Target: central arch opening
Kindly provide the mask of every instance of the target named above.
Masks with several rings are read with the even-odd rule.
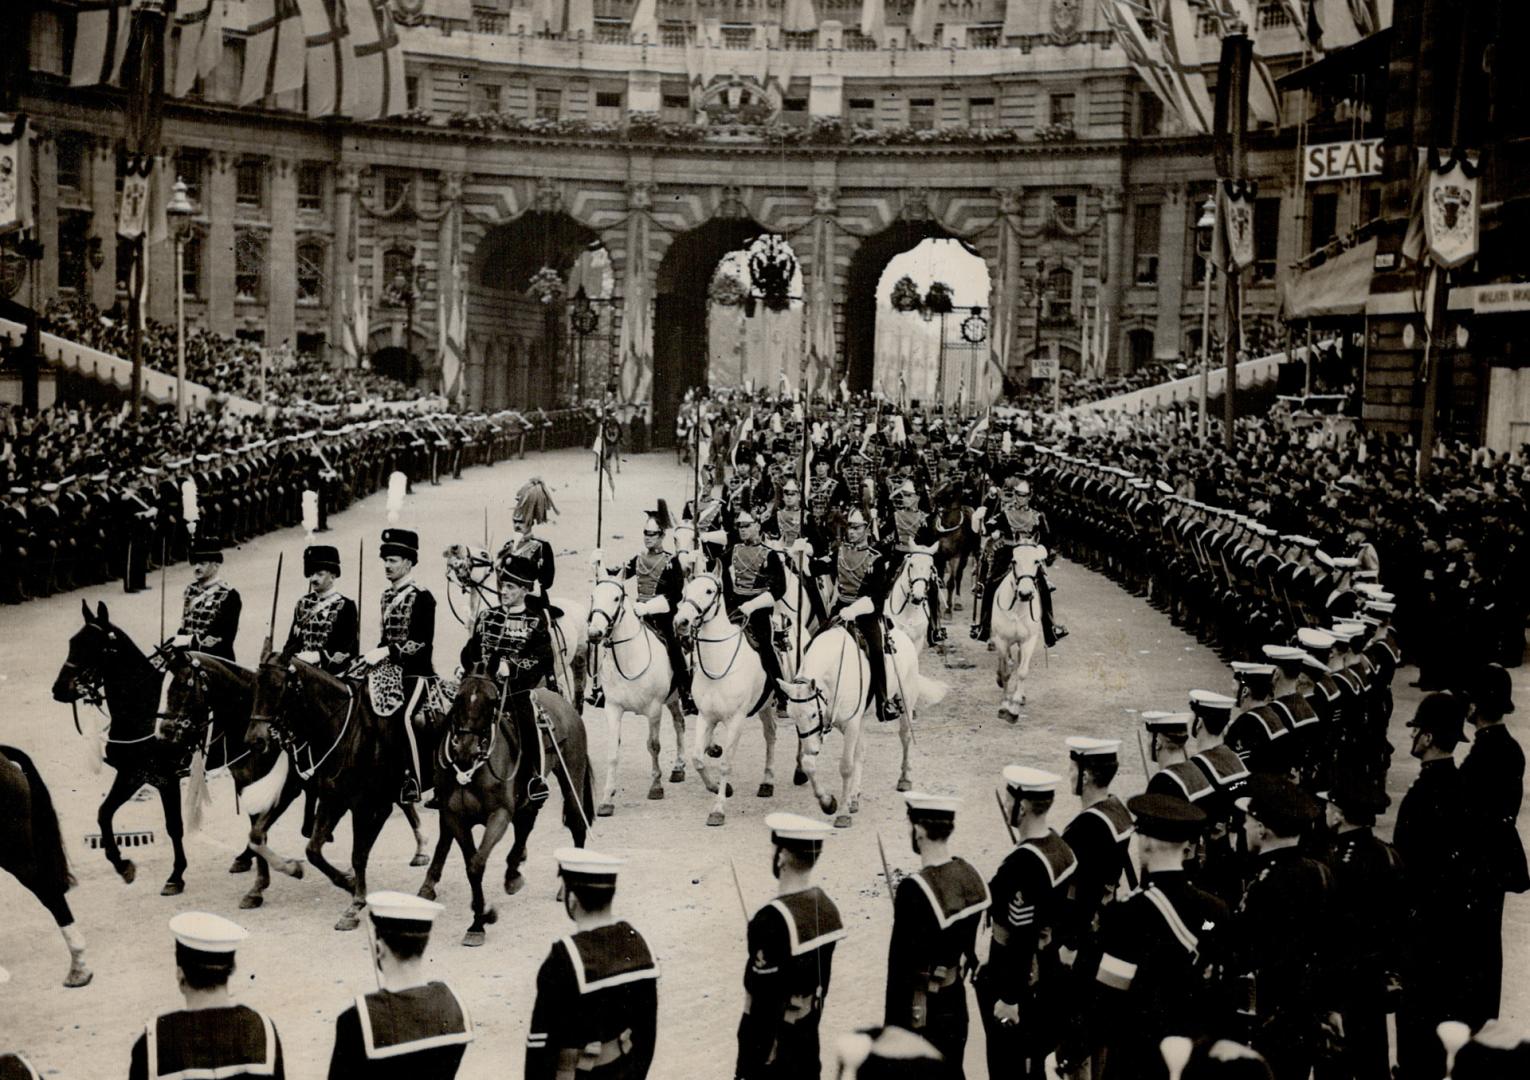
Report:
[[[872,386],[891,399],[957,404],[977,391],[977,380],[987,356],[989,276],[985,262],[960,240],[930,238],[888,260],[876,290],[875,339]]]

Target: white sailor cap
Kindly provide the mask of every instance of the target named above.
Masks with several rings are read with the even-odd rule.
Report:
[[[1331,568],[1335,567],[1335,559],[1325,551],[1320,548],[1315,552],[1315,559],[1320,563],[1326,567]]]
[[[1187,712],[1179,712],[1163,710],[1149,710],[1139,714],[1145,728],[1150,734],[1171,736],[1188,740],[1190,734],[1194,715]]]
[[[1382,589],[1372,590],[1365,594],[1369,600],[1384,602],[1392,602],[1395,598],[1394,594]]]
[[[378,891],[367,893],[366,902],[372,918],[419,924],[427,928],[432,926],[445,907],[439,903],[421,898],[417,895],[394,891]]]
[[[1303,627],[1297,630],[1296,636],[1298,641],[1305,649],[1320,652],[1331,650],[1335,643],[1333,636],[1321,630],[1311,627]]]
[[[1300,663],[1306,655],[1305,650],[1292,646],[1273,644],[1266,644],[1262,646],[1262,654],[1271,661],[1277,664],[1291,664]]]
[[[1188,700],[1193,710],[1204,711],[1231,710],[1236,704],[1236,700],[1230,696],[1218,692],[1205,689],[1193,689],[1189,692]]]
[[[1092,757],[1115,757],[1121,744],[1121,740],[1096,738],[1081,736],[1071,736],[1064,740],[1072,758],[1077,759]]]
[[[910,819],[922,820],[953,821],[963,801],[960,797],[937,795],[925,792],[911,791],[903,794]]]
[[[1376,600],[1364,602],[1363,607],[1365,611],[1372,612],[1379,615],[1389,615],[1395,612],[1396,608],[1396,604],[1391,602]]]
[[[1062,778],[1056,774],[1033,767],[1022,765],[1007,765],[1003,771],[1003,778],[1007,787],[1012,791],[1020,794],[1049,795],[1054,793]]]
[[[775,844],[787,848],[818,850],[832,830],[828,824],[796,814],[785,812],[775,812],[766,816],[765,823]]]
[[[1332,669],[1328,664],[1311,653],[1304,651],[1302,653],[1302,664],[1309,669],[1320,674],[1327,674],[1331,673]]]
[[[196,952],[221,955],[232,954],[249,935],[247,930],[235,923],[219,915],[196,911],[178,913],[169,922],[169,929],[178,944]]]
[[[1359,559],[1352,556],[1337,556],[1330,559],[1330,564],[1334,569],[1342,571],[1355,569],[1359,564]]]
[[[159,475],[160,470],[159,469],[149,465],[144,465],[139,468],[144,474],[152,476]]]
[[[1361,622],[1347,622],[1336,623],[1326,631],[1335,638],[1337,642],[1350,643],[1355,638],[1365,633],[1365,626]]]
[[[195,455],[195,460],[200,463],[209,463],[212,459],[212,455],[199,453]]]
[[[1262,675],[1271,676],[1276,672],[1273,664],[1239,661],[1233,661],[1230,666],[1235,676],[1241,678],[1247,676],[1257,677]]]
[[[45,493],[56,493],[59,489],[59,484],[55,482],[46,482],[39,485],[39,490]]]
[[[30,488],[23,486],[11,486],[9,489],[9,493],[14,496],[24,496],[30,493]]]
[[[615,887],[619,870],[626,860],[622,858],[605,854],[588,849],[568,846],[556,849],[553,854],[559,865],[560,875],[570,883],[584,885]]]
[[[1174,494],[1174,488],[1164,480],[1160,479],[1154,481],[1154,485],[1159,492],[1165,494]]]

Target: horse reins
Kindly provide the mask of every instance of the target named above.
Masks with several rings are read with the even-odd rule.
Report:
[[[711,681],[720,681],[730,673],[740,653],[743,642],[744,627],[738,627],[733,634],[718,638],[704,638],[699,635],[703,625],[713,617],[722,599],[721,585],[718,581],[718,589],[705,609],[700,608],[696,603],[688,598],[684,598],[679,602],[683,605],[690,605],[697,613],[696,630],[690,635],[694,643],[724,643],[731,640],[736,642],[734,651],[725,668],[718,674],[714,674],[706,669],[700,648],[696,649],[697,668]],[[711,580],[717,580],[707,575]]]
[[[654,656],[649,628],[638,619],[639,632],[620,640],[607,636],[600,645],[608,650],[617,673],[624,681],[633,682],[643,677],[652,666]],[[647,646],[647,659],[641,670],[634,675],[629,675],[623,671],[615,647],[637,639],[641,634]],[[593,608],[587,618],[587,625],[597,614],[606,620],[608,635],[613,634],[627,610],[625,589],[620,582],[610,578],[606,578],[594,583],[597,589],[602,585],[611,585],[618,588],[620,596],[615,614],[609,614],[597,608]]]

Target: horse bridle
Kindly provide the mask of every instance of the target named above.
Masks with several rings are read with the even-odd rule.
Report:
[[[652,643],[648,642],[648,656],[643,668],[634,675],[629,675],[622,670],[615,650],[616,646],[625,644],[637,639],[641,635],[646,635],[647,629],[639,618],[637,632],[624,639],[615,639],[609,636],[620,622],[627,607],[627,592],[621,581],[613,578],[604,578],[594,582],[594,590],[605,584],[616,587],[620,593],[615,614],[609,614],[593,606],[587,618],[587,627],[591,627],[594,617],[599,614],[606,622],[606,636],[599,645],[609,651],[618,675],[625,681],[631,682],[642,678],[653,664]]]
[[[344,741],[358,705],[358,696],[353,688],[347,686],[348,702],[345,717],[334,741],[316,762],[313,758],[311,740],[300,741],[294,732],[274,714],[251,712],[250,724],[264,723],[275,733],[279,744],[291,753],[294,768],[303,782],[312,779]],[[289,676],[297,673],[294,660],[283,658],[263,660],[262,667],[286,667]],[[278,714],[285,718],[288,684],[284,677],[278,705]],[[298,765],[298,753],[307,748],[308,767]]]
[[[832,722],[825,710],[827,700],[822,690],[813,683],[811,696],[805,697],[794,697],[789,693],[784,694],[789,704],[813,704],[815,712],[815,725],[810,731],[797,731],[799,741],[805,741],[815,736],[826,736],[832,729]],[[797,685],[790,683],[786,685]]]
[[[452,726],[448,728],[447,737],[442,743],[440,754],[443,763],[450,766],[454,771],[458,785],[465,787],[485,764],[489,765],[491,774],[498,780],[503,781],[492,767],[491,758],[497,743],[500,725],[508,695],[501,693],[497,682],[485,673],[464,676],[464,682],[470,679],[485,683],[492,688],[496,696],[494,721],[490,724],[487,741],[479,731]],[[455,759],[454,749],[458,741],[469,736],[477,741],[478,749],[472,754],[465,772]],[[462,688],[459,684],[459,696]]]
[[[108,721],[106,731],[110,730],[111,717],[105,692],[106,674],[99,665],[84,664],[66,658],[60,673],[70,672],[70,687],[75,693],[70,702],[74,725],[78,734],[84,734],[78,717],[78,707],[81,702],[98,710]],[[105,743],[112,745],[133,745],[147,742],[158,737],[158,720],[160,716],[156,710],[156,724],[148,735],[134,739],[112,739],[106,736]],[[144,658],[152,670],[164,673],[159,661],[168,649],[162,644]],[[106,643],[102,647],[102,657],[117,652],[115,630],[96,627],[106,635]],[[145,674],[126,679],[126,688],[134,688],[146,682],[151,676]]]
[[[1029,604],[1039,593],[1039,580],[1038,573],[1034,570],[1029,573],[1018,573],[1018,566],[1012,564],[1008,574],[1014,584],[1014,594],[1009,604],[1005,605],[1004,610],[1010,611],[1014,610],[1019,601],[1023,599]],[[1022,595],[1021,588],[1021,583],[1028,580],[1035,586],[1029,595]]]
[[[895,617],[903,613],[911,604],[915,603],[915,586],[922,583],[925,587],[927,599],[929,588],[933,579],[932,575],[922,575],[918,577],[914,577],[906,562],[904,568],[899,574],[900,580],[906,573],[909,579],[907,594],[902,604],[894,611],[888,613],[890,617]],[[925,601],[916,601],[922,603]]]
[[[716,613],[723,600],[722,582],[715,574],[700,574],[695,580],[708,580],[715,586],[714,596],[704,609],[687,597],[682,598],[677,607],[677,616],[680,605],[688,605],[697,612],[694,628],[688,635],[694,643],[724,643],[731,640],[737,640],[734,652],[725,668],[719,674],[714,674],[706,669],[700,650],[696,650],[697,669],[711,681],[719,681],[729,674],[742,648],[744,629],[741,625],[732,634],[718,638],[702,638],[700,634],[702,628]]]

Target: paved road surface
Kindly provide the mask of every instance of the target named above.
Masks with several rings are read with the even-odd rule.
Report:
[[[111,773],[89,773],[67,710],[47,693],[79,618],[79,599],[106,600],[114,618],[142,643],[158,632],[159,597],[100,588],[0,610],[0,739],[32,752],[52,786],[80,884],[70,898],[89,945],[96,981],[83,991],[61,988],[68,954],[45,912],[8,877],[0,881],[0,960],[15,978],[0,990],[0,1045],[23,1047],[44,1072],[83,1078],[118,1076],[146,1016],[178,1003],[166,920],[177,910],[200,908],[234,916],[254,932],[240,959],[237,996],[273,1014],[285,1041],[290,1076],[321,1076],[327,1063],[334,1017],[354,994],[373,987],[365,936],[330,929],[346,898],[314,872],[300,882],[278,877],[260,911],[236,910],[250,879],[224,873],[244,837],[228,779],[217,780],[207,825],[187,842],[191,865],[183,898],[157,896],[171,859],[167,842],[136,850],[138,881],[124,887],[99,853],[82,846]],[[1058,607],[1074,634],[1035,667],[1028,711],[1016,727],[997,720],[991,657],[965,638],[966,610],[952,620],[951,642],[979,665],[975,670],[924,670],[952,684],[950,698],[918,717],[914,784],[967,797],[954,848],[990,874],[1009,846],[991,792],[1003,763],[1019,762],[1066,772],[1063,737],[1073,733],[1126,738],[1119,791],[1128,796],[1144,784],[1132,737],[1138,710],[1182,707],[1190,687],[1233,688],[1218,657],[1102,576],[1060,561]],[[773,893],[763,816],[777,808],[816,813],[809,791],[790,785],[792,732],[782,728],[775,799],[754,798],[764,760],[760,729],[747,727],[741,743],[738,793],[724,828],[705,827],[709,798],[693,774],[658,803],[646,801],[648,766],[641,720],[628,718],[615,817],[599,821],[591,845],[630,857],[618,896],[618,910],[646,934],[663,969],[656,1077],[729,1076],[741,999],[743,917],[728,864],[731,857],[752,906]],[[474,1013],[480,1036],[462,1071],[472,1079],[518,1075],[536,969],[553,940],[569,931],[556,890],[552,849],[568,840],[551,805],[531,839],[527,889],[511,899],[499,892],[498,860],[485,878],[502,917],[482,950],[457,945],[469,917],[465,876],[454,852],[439,896],[448,908],[430,955],[433,970],[454,982]],[[890,909],[875,847],[879,831],[895,868],[914,869],[901,800],[894,790],[900,752],[896,732],[873,725],[867,758],[865,800],[852,830],[835,835],[822,864],[821,881],[840,906],[851,932],[839,949],[824,1025],[825,1037],[880,1020]],[[416,489],[401,524],[420,529],[423,557],[419,579],[442,596],[440,551],[451,542],[481,543],[486,509],[493,534],[506,535],[514,490],[533,473],[548,480],[563,517],[544,531],[559,555],[556,594],[584,596],[596,501],[588,452],[565,451],[466,473],[463,481]],[[230,551],[225,574],[245,597],[238,657],[252,663],[263,635],[277,553],[287,553],[280,634],[284,634],[299,581],[302,532],[289,529]],[[643,511],[662,495],[677,509],[688,493],[689,475],[664,454],[629,459],[605,508],[607,552],[624,557],[639,547]],[[346,562],[341,588],[355,590],[358,541],[367,553],[362,644],[375,643],[381,575],[375,540],[386,519],[380,494],[335,518],[332,535]],[[1530,900],[1509,898],[1505,1015],[1530,1021]],[[424,872],[407,867],[413,842],[396,814],[372,857],[373,887],[415,890]],[[437,666],[450,671],[465,635],[442,607]],[[125,806],[117,827],[161,829],[157,800]],[[272,834],[277,851],[302,855],[295,813]],[[1395,744],[1407,747],[1400,727],[1418,698],[1399,674]],[[1403,753],[1391,773],[1393,805],[1417,770]],[[592,752],[599,762],[610,740],[603,717],[591,717]],[[974,1020],[968,1075],[982,1075],[982,1033]],[[187,567],[169,572],[172,630]],[[1059,829],[1078,807],[1064,792],[1053,813]],[[1521,742],[1530,735],[1524,707],[1510,719]],[[1516,672],[1517,696],[1530,704],[1530,677]],[[350,834],[344,825],[334,851],[342,865]],[[663,731],[666,761],[672,753],[673,729]],[[824,763],[837,761],[837,736]]]

